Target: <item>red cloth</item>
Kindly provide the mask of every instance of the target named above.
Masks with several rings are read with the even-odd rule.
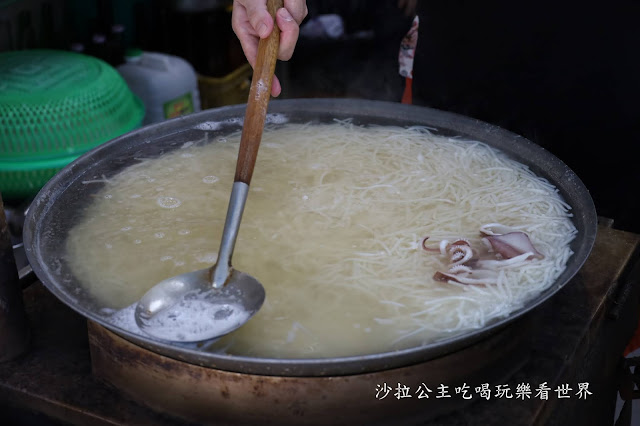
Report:
[[[412,78],[406,76],[405,81],[405,86],[401,101],[401,103],[406,104],[412,104]]]

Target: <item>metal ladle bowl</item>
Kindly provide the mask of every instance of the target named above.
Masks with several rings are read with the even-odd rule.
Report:
[[[209,284],[212,268],[208,268],[183,274],[160,282],[145,294],[137,304],[135,312],[136,324],[146,333],[166,341],[187,342],[199,342],[214,339],[237,329],[250,319],[261,307],[265,298],[264,288],[254,277],[233,269],[227,284],[218,288]]]

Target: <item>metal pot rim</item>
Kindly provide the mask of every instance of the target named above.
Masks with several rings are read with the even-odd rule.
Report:
[[[268,112],[278,117],[296,118],[333,117],[340,118],[353,117],[355,123],[366,122],[373,124],[422,125],[485,142],[505,152],[554,184],[573,209],[573,220],[579,232],[572,246],[574,253],[556,283],[518,310],[481,328],[425,345],[391,352],[337,358],[295,359],[258,358],[209,353],[169,344],[129,332],[112,325],[88,305],[79,301],[77,290],[64,281],[74,278],[64,278],[55,270],[63,265],[63,259],[55,256],[52,246],[53,230],[63,220],[56,217],[75,208],[71,201],[81,198],[81,194],[75,195],[82,176],[97,168],[124,162],[122,153],[147,148],[161,139],[209,127],[238,125],[245,109],[244,104],[208,110],[145,127],[120,136],[88,152],[69,165],[48,182],[35,198],[27,213],[23,236],[27,257],[37,276],[56,297],[83,316],[113,331],[132,342],[157,353],[195,364],[230,371],[262,375],[289,376],[331,376],[366,373],[415,364],[453,352],[487,337],[513,322],[550,298],[571,279],[587,259],[595,240],[597,225],[597,218],[593,202],[584,184],[563,162],[541,147],[520,136],[493,125],[470,118],[434,109],[387,102],[350,99],[292,99],[271,101]]]

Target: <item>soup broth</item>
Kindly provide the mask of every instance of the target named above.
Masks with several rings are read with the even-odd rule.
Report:
[[[234,266],[256,277],[265,287],[267,296],[264,306],[247,324],[215,343],[209,350],[247,356],[277,358],[321,358],[385,352],[418,345],[482,327],[520,307],[555,281],[572,253],[568,245],[577,232],[570,219],[570,209],[549,183],[485,143],[433,135],[427,128],[363,127],[344,121],[331,124],[290,124],[268,127],[265,131],[234,255]],[[84,182],[104,185],[82,219],[70,232],[66,245],[71,268],[94,298],[105,307],[105,315],[134,303],[154,284],[166,278],[215,264],[234,174],[240,133],[209,142],[195,141],[161,157],[145,160],[102,182]],[[481,244],[479,228],[487,223],[499,223],[525,232],[544,257],[519,266],[502,268],[496,285],[464,285],[433,280],[434,272],[447,269],[448,258],[422,249],[425,236],[436,245],[443,239],[467,238],[472,245]]]

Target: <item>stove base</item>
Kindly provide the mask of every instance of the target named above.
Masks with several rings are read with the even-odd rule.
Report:
[[[427,420],[454,410],[463,409],[467,401],[454,391],[465,384],[471,387],[478,383],[503,383],[525,363],[530,342],[520,337],[531,335],[527,330],[529,323],[523,320],[505,328],[489,338],[451,355],[411,366],[366,374],[326,377],[295,377],[263,376],[230,372],[202,367],[166,357],[139,347],[95,323],[89,322],[89,340],[94,374],[119,389],[134,400],[153,409],[190,421],[209,424],[318,425],[334,424],[339,425],[365,424],[369,425],[422,424]],[[440,384],[447,386],[448,398],[437,398]],[[397,399],[398,386],[406,387],[406,398]],[[389,389],[387,396],[382,398],[386,385]],[[419,399],[421,388],[427,396]],[[423,389],[424,384],[430,389],[431,393]],[[469,396],[475,392],[470,387]],[[376,399],[377,388],[381,392]]]

